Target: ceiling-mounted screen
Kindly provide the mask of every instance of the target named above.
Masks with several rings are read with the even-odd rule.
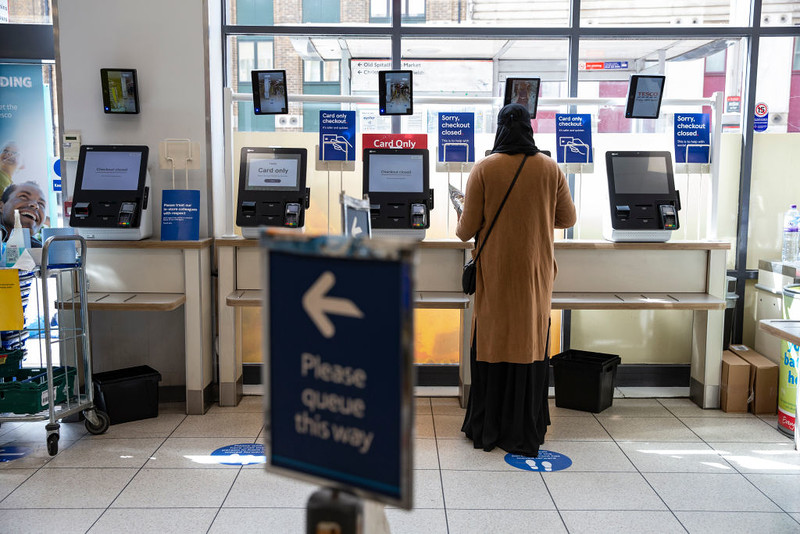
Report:
[[[532,119],[536,118],[538,103],[538,98],[540,83],[540,78],[507,78],[506,82],[504,98],[504,105],[512,103],[520,104],[527,108]]]
[[[251,78],[253,94],[254,113],[257,115],[288,114],[288,97],[285,70],[255,70],[251,72]]]
[[[638,118],[653,119],[658,118],[662,99],[665,80],[665,76],[661,75],[632,75],[629,84],[626,107],[625,118]]]
[[[413,78],[412,71],[408,70],[397,70],[395,71],[379,71],[379,111],[380,115],[413,115]]]

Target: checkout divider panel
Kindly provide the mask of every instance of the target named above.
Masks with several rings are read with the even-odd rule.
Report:
[[[152,249],[126,248],[101,248],[93,247],[90,242],[87,254],[86,271],[88,279],[88,291],[96,292],[184,293],[186,286],[183,249]]]

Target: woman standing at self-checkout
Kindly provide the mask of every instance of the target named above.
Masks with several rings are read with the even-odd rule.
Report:
[[[455,233],[465,241],[475,236],[477,251],[508,191],[508,197],[478,259],[472,330],[471,361],[472,382],[466,415],[462,430],[476,447],[489,451],[496,446],[515,454],[537,456],[550,421],[548,405],[549,328],[552,288],[557,269],[554,257],[554,228],[568,228],[576,222],[576,212],[565,177],[553,160],[540,152],[534,143],[530,114],[523,105],[509,103],[498,114],[498,127],[492,154],[475,165],[467,182],[463,212]],[[509,190],[517,169],[521,169],[513,187]]]

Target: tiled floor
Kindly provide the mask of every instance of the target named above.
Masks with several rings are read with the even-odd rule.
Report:
[[[552,421],[544,448],[567,455],[574,463],[566,471],[541,473],[518,470],[505,463],[503,451],[476,451],[459,431],[463,412],[452,398],[417,398],[413,512],[389,508],[385,511],[393,533],[440,533],[659,532],[735,533],[739,532],[800,533],[800,453],[794,451],[791,440],[775,430],[776,418],[702,410],[684,398],[638,398],[634,393],[615,399],[612,407],[597,415],[552,407]],[[137,532],[227,532],[304,533],[305,503],[314,486],[266,473],[262,465],[230,466],[208,463],[210,452],[225,445],[262,440],[261,398],[247,396],[237,408],[212,408],[206,416],[184,416],[180,406],[162,406],[159,418],[112,426],[104,436],[87,435],[82,424],[63,424],[59,454],[52,458],[46,453],[43,424],[3,424],[0,428],[0,446],[26,447],[32,450],[26,457],[0,464],[0,532]]]

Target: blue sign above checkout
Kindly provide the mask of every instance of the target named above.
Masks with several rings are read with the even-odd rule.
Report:
[[[674,113],[674,137],[675,163],[710,163],[710,115],[706,113]]]
[[[355,161],[356,146],[355,111],[321,110],[319,121],[319,161]]]
[[[474,113],[439,113],[439,137],[438,162],[475,162],[474,146],[475,122]]]
[[[568,457],[562,454],[552,451],[544,450],[540,450],[537,458],[511,454],[506,454],[505,459],[506,463],[516,468],[529,471],[542,472],[550,472],[563,470],[569,468],[572,464],[572,460]]]
[[[593,163],[592,151],[591,114],[556,114],[557,163]]]
[[[269,470],[346,488],[362,496],[411,508],[411,367],[412,363],[411,250],[389,252],[377,245],[342,238],[282,239],[264,237],[267,297],[265,309],[265,325],[267,380],[268,409]]]

